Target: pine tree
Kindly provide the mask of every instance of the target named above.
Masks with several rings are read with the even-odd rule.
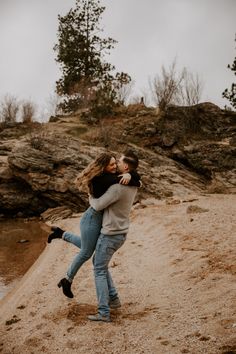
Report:
[[[106,7],[101,6],[99,0],[76,0],[76,4],[75,8],[70,10],[64,17],[59,15],[58,42],[54,48],[57,54],[56,61],[60,64],[62,71],[62,76],[56,83],[56,90],[58,94],[64,98],[61,108],[68,112],[73,111],[82,106],[100,105],[107,101],[107,103],[112,104],[116,101],[117,91],[122,85],[127,84],[130,80],[129,74],[121,73],[114,73],[115,67],[111,63],[106,62],[105,58],[114,47],[116,41],[110,37],[106,38],[101,37],[102,30],[100,26],[101,17]]]
[[[223,98],[224,98],[228,99],[234,109],[236,109],[236,83],[232,83],[231,87],[230,89],[226,88],[222,94]],[[232,65],[231,66],[229,63],[228,68],[235,73],[233,74],[236,75],[236,57],[235,57]],[[235,36],[235,40],[236,42],[236,38]]]

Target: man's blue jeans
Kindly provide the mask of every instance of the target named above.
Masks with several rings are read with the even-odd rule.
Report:
[[[94,269],[95,283],[98,302],[98,313],[103,316],[110,317],[109,299],[118,297],[117,291],[115,287],[110,273],[108,267],[110,261],[113,255],[124,243],[126,239],[126,234],[108,235],[100,234],[96,245],[95,254],[93,258]]]
[[[83,264],[85,262],[93,255],[100,232],[102,225],[102,219],[103,213],[95,210],[90,206],[85,212],[82,217],[80,223],[80,228],[81,236],[78,236],[72,233],[68,232],[64,232],[63,237],[64,240],[71,243],[80,248],[80,252],[75,256],[72,262],[67,271],[67,279],[72,282],[74,277],[80,268]]]

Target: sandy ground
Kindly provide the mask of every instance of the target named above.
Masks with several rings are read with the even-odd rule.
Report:
[[[17,287],[0,302],[0,352],[5,354],[40,353],[81,353],[92,354],[138,353],[165,354],[186,353],[229,354],[236,353],[236,195],[197,196],[184,201],[173,200],[165,201],[148,200],[145,206],[137,205],[132,212],[130,230],[127,241],[114,257],[111,264],[111,270],[118,289],[122,303],[122,309],[112,311],[112,323],[96,323],[87,321],[87,315],[96,312],[96,300],[91,261],[87,262],[81,270],[73,284],[74,299],[70,300],[63,295],[62,290],[57,287],[57,283],[64,274],[68,265],[76,251],[75,247],[61,240],[54,240],[45,250]],[[72,231],[78,230],[79,217],[61,221],[60,225]]]

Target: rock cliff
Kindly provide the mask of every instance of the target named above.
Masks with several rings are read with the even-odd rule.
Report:
[[[236,113],[225,111],[210,103],[206,103],[190,107],[169,107],[165,114],[159,113],[156,109],[134,106],[117,110],[115,116],[103,118],[102,123],[95,123],[91,120],[84,119],[84,114],[79,112],[75,115],[70,117],[62,117],[53,122],[42,125],[36,123],[30,128],[20,124],[10,128],[1,127],[0,134],[0,214],[11,216],[32,216],[41,214],[50,208],[60,208],[73,212],[83,211],[87,205],[87,196],[76,189],[74,182],[76,175],[93,159],[107,147],[117,154],[129,146],[135,149],[140,158],[140,165],[139,170],[142,176],[143,186],[138,193],[138,199],[152,196],[156,198],[171,197],[185,198],[192,194],[204,192],[214,192],[235,193],[236,189]]]

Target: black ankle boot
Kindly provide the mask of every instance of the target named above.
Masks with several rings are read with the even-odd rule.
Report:
[[[65,278],[63,278],[63,280],[62,278],[58,284],[59,289],[61,286],[64,294],[64,295],[70,298],[73,298],[74,296],[71,290],[71,282],[70,282]]]
[[[58,238],[62,238],[62,236],[64,232],[64,230],[63,230],[58,227],[52,226],[51,229],[53,231],[48,237],[48,241],[46,242],[51,243],[52,240]]]

